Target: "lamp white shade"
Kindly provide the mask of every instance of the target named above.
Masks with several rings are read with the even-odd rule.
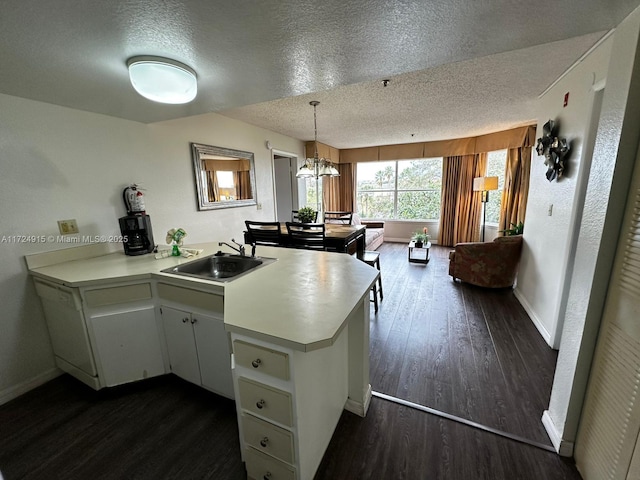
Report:
[[[332,174],[330,167],[326,164],[321,164],[319,168],[318,175],[321,176],[331,176]]]
[[[494,176],[495,177],[478,177],[474,178],[473,183],[473,191],[483,191],[498,190],[498,177]]]
[[[148,99],[156,102],[170,104],[181,104],[191,102],[197,95],[197,78],[195,72],[189,67],[179,62],[159,57],[140,56],[131,58],[127,62],[131,84],[138,93]]]
[[[315,176],[315,173],[313,169],[309,167],[309,166],[306,162],[298,171],[296,174],[296,177],[301,178],[307,177],[311,177]]]

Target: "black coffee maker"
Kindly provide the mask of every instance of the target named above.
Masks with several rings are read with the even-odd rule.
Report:
[[[119,218],[120,229],[123,237],[123,242],[124,250],[126,255],[140,255],[153,252],[155,248],[150,218],[147,214],[141,215],[131,215]]]
[[[119,218],[120,229],[123,237],[124,250],[126,255],[140,255],[153,252],[155,248],[151,226],[150,217],[146,215],[145,208],[144,195],[137,184],[133,184],[123,189],[123,199],[127,212],[127,216]]]

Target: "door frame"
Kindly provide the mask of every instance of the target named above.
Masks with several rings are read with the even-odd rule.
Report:
[[[278,198],[276,186],[275,165],[275,156],[286,157],[295,161],[296,162],[290,162],[290,180],[292,201],[292,205],[299,205],[299,199],[298,184],[296,175],[299,162],[299,154],[294,153],[272,148],[271,153],[272,188],[273,195],[274,220],[277,220],[278,216]]]

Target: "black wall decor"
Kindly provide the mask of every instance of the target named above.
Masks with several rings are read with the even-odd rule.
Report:
[[[565,138],[558,138],[557,133],[558,127],[556,122],[549,120],[543,127],[543,136],[537,140],[537,145],[536,150],[539,155],[545,155],[545,164],[548,168],[546,173],[546,177],[550,182],[554,180],[562,177],[565,167],[565,163],[570,148]]]

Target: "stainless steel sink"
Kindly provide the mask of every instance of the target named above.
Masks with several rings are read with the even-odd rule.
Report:
[[[249,257],[219,252],[215,254],[183,264],[162,270],[162,272],[204,279],[223,281],[229,281],[249,272],[259,267],[267,265],[276,261],[276,258],[258,257]]]

